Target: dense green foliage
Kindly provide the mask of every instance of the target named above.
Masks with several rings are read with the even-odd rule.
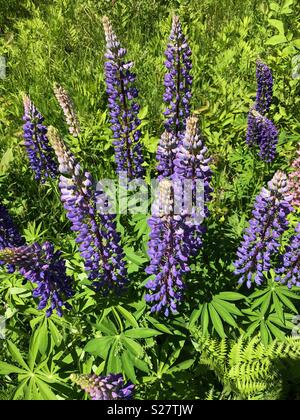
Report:
[[[250,291],[243,287],[238,288],[232,265],[257,194],[278,169],[288,172],[296,153],[300,127],[300,79],[292,77],[295,56],[300,55],[300,4],[295,0],[260,1],[208,0],[55,0],[51,2],[28,0],[0,0],[0,55],[7,58],[7,75],[0,83],[0,199],[9,209],[27,242],[49,240],[62,250],[68,266],[68,272],[76,280],[76,294],[72,301],[73,309],[61,319],[56,316],[46,319],[43,311],[36,311],[29,284],[23,285],[21,276],[0,271],[0,314],[6,317],[6,340],[0,340],[0,399],[85,399],[84,395],[76,390],[68,379],[72,373],[100,373],[120,372],[137,384],[137,399],[298,399],[300,383],[300,341],[290,337],[294,318],[299,312],[300,293],[276,283],[272,270],[263,286]],[[40,185],[35,182],[22,146],[22,94],[27,92],[46,119],[46,124],[58,127],[72,150],[97,178],[110,176],[114,173],[112,138],[107,116],[103,66],[104,40],[101,17],[108,14],[134,62],[142,104],[141,118],[148,179],[153,174],[158,140],[162,132],[163,56],[171,25],[171,17],[175,11],[180,16],[193,52],[193,108],[199,117],[203,134],[213,159],[213,196],[203,250],[192,262],[186,297],[178,315],[169,319],[150,315],[143,298],[146,275],[148,228],[146,215],[136,215],[117,221],[122,236],[131,280],[128,293],[115,300],[104,298],[90,290],[80,257],[76,250],[75,240],[62,208],[56,182]],[[272,116],[281,134],[275,163],[266,164],[258,160],[256,153],[245,146],[247,114],[255,96],[255,60],[260,56],[273,70],[275,89]],[[78,141],[69,135],[52,90],[55,81],[64,86],[73,98],[83,131]],[[291,228],[283,238],[287,244],[300,215],[297,211],[290,216]]]

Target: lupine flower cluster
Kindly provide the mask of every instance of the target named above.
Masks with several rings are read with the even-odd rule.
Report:
[[[189,252],[187,234],[181,215],[174,215],[174,196],[172,182],[168,180],[162,180],[159,185],[158,192],[158,196],[153,205],[152,211],[152,215],[148,222],[151,229],[148,254],[150,258],[150,264],[146,271],[149,275],[154,276],[154,279],[149,280],[145,287],[150,291],[145,297],[146,301],[152,304],[151,312],[163,312],[165,316],[169,316],[170,312],[177,313],[177,303],[182,300],[182,293],[184,288],[183,275],[189,271],[188,262]]]
[[[75,137],[77,137],[80,133],[80,127],[78,119],[76,114],[75,111],[73,102],[68,93],[63,87],[57,84],[54,84],[54,93],[61,108],[62,108],[67,124],[69,128],[69,132]]]
[[[293,172],[289,174],[289,187],[291,191],[293,198],[292,202],[293,206],[300,207],[300,143],[299,146],[297,153],[298,156],[292,164]]]
[[[235,263],[235,274],[239,276],[239,284],[246,282],[248,288],[251,287],[253,280],[257,285],[261,285],[264,280],[264,273],[270,270],[273,256],[279,252],[281,235],[288,229],[287,217],[293,210],[291,203],[292,197],[289,195],[288,182],[287,176],[279,170],[268,184],[268,188],[263,188],[256,200],[254,209],[252,213],[253,217],[250,221],[250,225],[246,230],[243,240],[237,252],[238,259]]]
[[[47,317],[51,316],[55,309],[59,316],[62,316],[62,308],[71,309],[71,306],[65,301],[73,296],[72,283],[71,278],[66,275],[65,261],[61,257],[61,252],[54,250],[54,246],[46,241],[42,246],[36,243],[32,245],[26,245],[15,248],[7,248],[0,251],[0,260],[6,263],[14,266],[18,269],[25,279],[33,283],[36,287],[33,292],[33,296],[39,299],[39,304],[38,309],[42,310],[47,307],[46,314]]]
[[[181,145],[177,148],[176,157],[174,161],[174,180],[178,186],[181,197],[176,197],[177,204],[181,200],[183,212],[181,213],[185,218],[185,223],[190,229],[189,236],[189,243],[192,255],[198,252],[202,244],[201,237],[204,231],[203,222],[204,218],[208,216],[208,212],[207,203],[211,197],[212,190],[211,186],[212,172],[209,165],[211,159],[208,155],[208,150],[203,141],[199,133],[198,126],[198,119],[194,116],[187,118],[186,130]],[[185,202],[188,197],[189,203]],[[175,195],[177,189],[175,187]],[[182,185],[177,184],[178,182]]]
[[[300,287],[300,224],[297,225],[295,235],[291,239],[290,244],[286,247],[284,255],[281,258],[281,266],[277,270],[278,275],[277,280],[286,285],[290,288],[294,286]]]
[[[259,156],[266,162],[272,162],[275,158],[279,132],[275,126],[272,121],[265,117],[253,108],[252,108],[249,114],[248,121],[247,141],[249,145],[257,144],[260,148]]]
[[[165,124],[166,130],[175,136],[178,142],[180,139],[180,134],[185,130],[186,120],[190,113],[191,89],[192,83],[191,68],[192,70],[191,54],[191,50],[184,34],[178,17],[174,15],[169,43],[165,54],[166,58],[165,65],[167,69],[164,83],[165,87],[164,100],[168,106],[165,112],[166,119]]]
[[[269,113],[273,95],[273,80],[272,73],[269,67],[260,60],[257,60],[257,67],[256,74],[258,86],[257,91],[256,101],[254,105],[250,110],[248,118],[248,125],[246,141],[249,146],[258,145],[260,150],[259,157],[266,162],[272,162],[275,158],[279,132],[272,121],[267,118],[267,114]]]
[[[141,134],[139,127],[141,122],[138,117],[140,108],[137,102],[138,91],[134,85],[136,78],[135,74],[131,70],[134,63],[125,59],[127,53],[126,49],[122,48],[113,30],[110,22],[108,18],[104,16],[103,21],[107,50],[105,56],[106,57],[105,68],[106,89],[108,97],[108,105],[110,113],[111,128],[114,134],[115,158],[117,166],[117,173],[121,175],[125,173],[128,179],[140,178],[144,175],[142,150],[140,142]]]
[[[131,382],[125,383],[122,374],[111,374],[107,376],[98,376],[94,374],[88,375],[71,375],[71,380],[87,393],[88,393],[93,400],[129,400],[133,398],[134,390],[135,386]]]
[[[5,206],[0,203],[0,250],[7,248],[12,248],[21,246],[25,243],[14,223]],[[10,273],[14,272],[14,265],[10,264],[7,267],[8,272]],[[0,265],[4,264],[1,260]]]
[[[260,114],[265,115],[269,112],[272,103],[273,95],[273,86],[274,82],[271,70],[265,63],[258,59],[256,65],[257,65],[256,72],[257,82],[258,84],[256,100],[256,109]]]
[[[49,143],[47,135],[47,128],[44,124],[44,118],[36,108],[28,96],[24,96],[24,114],[23,119],[25,123],[23,127],[24,131],[24,143],[32,170],[34,171],[36,180],[43,182],[45,182],[47,178],[55,178],[58,172],[56,163],[53,151]]]
[[[176,156],[177,144],[177,140],[175,136],[171,133],[165,131],[162,135],[158,147],[156,157],[158,163],[157,166],[157,170],[159,175],[158,178],[160,180],[166,178],[171,178],[174,172],[174,161]]]
[[[79,245],[81,255],[85,262],[85,268],[88,273],[89,278],[97,288],[101,288],[103,292],[112,289],[119,289],[123,287],[127,280],[123,253],[120,243],[120,237],[116,230],[116,224],[113,215],[105,213],[105,203],[106,199],[105,194],[101,191],[96,193],[91,174],[83,170],[70,152],[66,147],[56,130],[51,127],[49,130],[49,137],[58,159],[60,165],[59,168],[61,174],[59,186],[61,191],[61,198],[68,217],[72,224],[72,229],[77,235],[76,241]]]

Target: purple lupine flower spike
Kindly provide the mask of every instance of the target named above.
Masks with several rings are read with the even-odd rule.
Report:
[[[30,163],[31,167],[35,174],[35,179],[45,183],[47,178],[55,178],[58,172],[54,154],[47,137],[47,128],[44,124],[44,117],[39,112],[31,101],[29,97],[25,95],[24,100],[24,115],[23,119],[25,123],[23,127],[24,131],[24,143]]]
[[[271,69],[264,63],[260,60],[257,60],[257,68],[256,72],[257,80],[257,92],[255,104],[251,108],[248,117],[248,126],[247,130],[246,141],[249,146],[259,146],[260,151],[259,155],[262,160],[270,163],[275,159],[279,133],[273,122],[267,118],[267,114],[269,113],[273,96],[273,79]]]
[[[257,68],[256,72],[258,88],[257,87],[256,105],[256,109],[260,114],[264,116],[269,113],[273,97],[273,78],[271,69],[264,63],[258,59],[257,62]]]
[[[276,153],[276,148],[278,143],[279,133],[272,121],[262,115],[254,109],[252,109],[249,114],[248,120],[247,143],[250,145],[256,144],[260,147],[259,157],[266,162],[271,162],[274,160]]]
[[[54,93],[60,106],[63,111],[65,118],[66,121],[69,128],[69,132],[75,137],[77,137],[80,133],[80,127],[78,119],[75,111],[73,102],[68,93],[63,87],[55,83],[54,86]]]
[[[72,374],[70,378],[72,382],[79,386],[84,391],[89,394],[92,400],[129,400],[133,398],[134,391],[135,385],[130,382],[125,383],[123,376],[120,374],[111,374],[107,376],[98,376],[94,374],[86,375],[80,375]]]
[[[146,270],[147,273],[154,276],[153,280],[149,280],[145,287],[150,291],[145,297],[146,301],[152,305],[151,312],[163,312],[165,316],[169,316],[170,312],[177,313],[177,305],[182,299],[184,286],[183,279],[183,275],[189,271],[188,263],[189,251],[187,245],[186,230],[182,222],[180,215],[174,215],[174,203],[172,182],[165,179],[160,182],[159,187],[158,196],[153,205],[152,214],[148,222],[151,229],[148,254],[150,258],[150,264]]]
[[[280,239],[282,235],[288,228],[288,224],[287,217],[293,210],[291,203],[292,198],[289,192],[287,176],[279,170],[268,184],[268,188],[263,188],[256,200],[255,207],[252,213],[253,217],[249,222],[250,226],[247,228],[240,246],[237,253],[238,258],[235,264],[235,274],[239,276],[239,284],[246,282],[248,288],[251,287],[253,280],[259,286],[264,280],[264,273],[270,270],[273,256],[278,254],[280,246]]]
[[[194,116],[187,118],[186,131],[181,144],[178,148],[174,162],[174,181],[182,183],[179,189],[179,194],[181,190],[181,197],[177,197],[176,201],[181,200],[183,205],[183,211],[182,216],[185,216],[185,223],[189,229],[190,234],[188,235],[192,254],[197,253],[202,244],[201,237],[205,230],[203,223],[203,219],[209,216],[207,205],[211,198],[212,188],[211,189],[212,173],[209,164],[211,159],[208,155],[208,150],[203,141],[198,129],[198,118]],[[184,203],[187,196],[191,202]]]
[[[61,257],[61,252],[57,251],[55,253],[53,244],[46,242],[41,246],[36,243],[32,245],[26,245],[15,248],[6,248],[0,252],[0,260],[13,265],[18,269],[25,279],[33,283],[36,287],[33,292],[33,296],[40,300],[38,308],[41,310],[47,308],[46,313],[47,317],[51,316],[55,309],[59,317],[63,315],[62,308],[71,309],[71,306],[65,301],[73,296],[72,282],[71,278],[66,275],[65,261]]]
[[[292,164],[293,172],[289,174],[289,185],[293,198],[292,202],[293,206],[300,207],[300,143],[298,146],[297,157]]]
[[[283,256],[281,256],[281,262],[280,267],[276,271],[278,275],[276,280],[281,282],[282,284],[286,284],[290,289],[294,286],[300,287],[300,224],[298,224],[295,230],[295,235],[291,239],[290,244],[286,247],[285,252]]]
[[[0,250],[7,248],[11,248],[18,247],[24,245],[25,241],[21,236],[5,206],[0,203]],[[6,266],[9,273],[13,273],[15,268],[14,265],[10,265]],[[4,264],[1,260],[0,265]]]
[[[80,254],[84,260],[89,279],[93,282],[94,286],[106,292],[112,289],[119,290],[127,283],[127,275],[122,247],[120,245],[120,237],[116,229],[115,215],[108,213],[105,208],[105,202],[108,200],[103,191],[95,191],[93,179],[90,173],[82,169],[65,145],[55,129],[52,126],[49,130],[49,137],[60,164],[59,169],[61,174],[59,187],[61,191],[61,198],[68,217],[72,224],[72,229],[77,235],[76,241],[79,245]]]
[[[177,141],[175,136],[171,133],[165,131],[162,135],[158,146],[156,158],[158,163],[157,166],[157,170],[159,175],[157,179],[169,178],[173,175],[174,169],[174,160],[176,156]]]
[[[167,69],[164,83],[165,87],[164,100],[167,104],[167,108],[164,114],[166,118],[165,125],[166,130],[174,135],[179,143],[181,133],[185,131],[186,120],[190,113],[191,89],[192,83],[191,68],[192,70],[191,50],[184,34],[178,16],[173,17],[172,27],[169,44],[165,53],[166,57],[165,65]]]
[[[125,59],[127,52],[120,44],[113,30],[110,22],[108,18],[104,16],[103,21],[107,50],[105,55],[106,59],[105,66],[105,75],[111,126],[114,134],[115,158],[117,166],[117,173],[121,175],[125,174],[129,180],[137,178],[141,178],[144,174],[142,149],[140,141],[141,135],[139,128],[141,122],[138,117],[140,108],[137,102],[138,92],[134,84],[136,79],[135,75],[131,70],[133,66],[133,62],[129,62]]]

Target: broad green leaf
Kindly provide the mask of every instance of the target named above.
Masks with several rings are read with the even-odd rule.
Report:
[[[212,303],[211,303],[220,316],[223,321],[227,322],[227,323],[235,328],[238,328],[236,322],[230,313],[220,304],[217,301],[213,300]]]
[[[115,342],[114,343],[110,349],[108,355],[108,357],[106,361],[106,369],[107,373],[120,373],[122,370],[122,366],[120,354],[118,354],[118,347],[119,343]]]
[[[284,35],[285,32],[284,27],[284,23],[282,21],[275,19],[269,19],[269,24],[277,29],[280,35]]]
[[[137,328],[139,327],[137,322],[133,315],[126,309],[120,305],[117,308],[118,310],[122,315],[128,322],[129,324],[135,328]]]
[[[138,357],[142,357],[144,353],[143,347],[137,342],[129,338],[122,335],[121,338],[122,343],[123,343],[132,354],[137,356]]]
[[[267,321],[267,325],[269,329],[277,339],[281,340],[285,340],[285,334],[278,328],[274,325],[268,320]]]
[[[211,303],[208,306],[210,315],[214,328],[221,338],[225,338],[226,337],[221,319],[219,315]]]
[[[148,338],[160,335],[162,334],[161,332],[150,328],[135,328],[133,329],[132,329],[125,331],[124,335],[127,337],[132,338]]]
[[[106,359],[110,349],[113,344],[115,340],[115,337],[111,336],[107,336],[109,337],[102,337],[93,339],[88,342],[84,349],[85,351],[94,355],[95,356],[100,356],[104,359]]]
[[[239,293],[235,292],[221,292],[215,297],[227,301],[237,301],[245,299],[245,296]]]
[[[28,372],[15,366],[7,363],[5,362],[1,362],[0,360],[0,375],[8,375],[12,373],[16,373],[21,374],[21,373],[25,373]]]
[[[206,302],[203,306],[203,308],[201,314],[201,327],[204,334],[206,333],[208,329],[209,321],[208,305]]]
[[[275,46],[287,42],[287,37],[286,39],[285,35],[276,35],[274,36],[273,36],[269,39],[266,41],[266,45],[271,45]]]
[[[134,384],[135,383],[137,379],[136,378],[134,367],[128,353],[127,352],[123,352],[123,353],[121,356],[123,370],[127,378],[131,380]]]
[[[273,293],[273,300],[276,313],[278,317],[284,325],[285,322],[283,309],[282,304],[279,300],[276,294],[277,293]]]
[[[268,329],[266,325],[265,321],[261,321],[260,326],[260,331],[263,344],[267,345],[269,342],[269,337],[270,337]]]
[[[13,344],[9,339],[7,342],[7,343],[9,351],[13,359],[28,372],[29,368],[27,364],[25,362],[20,352],[16,346],[17,345]]]
[[[51,389],[45,382],[38,378],[36,378],[36,382],[40,392],[44,399],[45,400],[57,400],[57,398]]]
[[[173,373],[178,372],[180,371],[189,369],[195,362],[195,360],[193,359],[189,359],[180,363],[168,370],[168,373]]]
[[[239,316],[241,316],[243,315],[241,311],[237,308],[235,304],[219,299],[217,295],[215,298],[214,296],[214,301],[216,301],[222,305],[226,310],[232,314]]]

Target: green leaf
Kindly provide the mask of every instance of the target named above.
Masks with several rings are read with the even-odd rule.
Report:
[[[263,344],[267,345],[269,342],[269,332],[267,327],[265,321],[261,321],[260,327],[260,331]]]
[[[133,338],[148,338],[160,335],[162,334],[161,332],[153,329],[147,328],[134,328],[136,329],[131,329],[127,331],[126,330],[124,334],[126,337]]]
[[[62,336],[58,329],[52,320],[50,320],[48,321],[49,325],[49,329],[51,333],[51,338],[52,338],[55,345],[58,346],[61,344],[63,336],[62,338]]]
[[[296,314],[298,313],[297,309],[296,308],[290,300],[290,299],[285,296],[285,294],[281,293],[279,295],[278,291],[277,294],[278,298],[282,301],[284,305],[290,309],[290,310]]]
[[[267,320],[267,323],[268,327],[275,337],[276,338],[280,340],[284,341],[286,336],[285,335],[282,331],[270,322],[270,320]]]
[[[94,355],[95,356],[101,356],[104,360],[106,359],[111,348],[115,340],[115,337],[111,336],[107,336],[109,337],[102,337],[93,339],[89,341],[86,345],[84,349],[85,351]]]
[[[9,168],[9,167],[11,163],[14,159],[15,157],[15,153],[13,153],[13,149],[12,148],[8,148],[2,157],[0,163],[0,175],[3,174],[5,174]]]
[[[206,302],[203,306],[202,312],[201,315],[201,327],[204,334],[207,332],[209,323],[209,318],[208,305]]]
[[[221,338],[225,338],[226,336],[225,332],[224,331],[223,325],[220,317],[215,309],[212,304],[209,304],[208,306],[210,315],[214,328]]]
[[[40,392],[43,397],[44,400],[57,400],[57,398],[51,389],[45,382],[38,378],[36,378],[36,382]]]
[[[29,370],[29,368],[27,364],[25,362],[20,352],[16,346],[9,340],[7,342],[9,352],[14,360],[27,371]]]
[[[129,338],[122,335],[121,338],[121,340],[122,342],[129,351],[129,352],[138,357],[142,357],[144,355],[144,351],[142,346],[137,342]]]
[[[11,365],[5,362],[1,362],[0,360],[0,375],[8,375],[12,373],[16,373],[18,374],[22,373],[26,373],[27,371],[21,369],[13,365]]]
[[[284,27],[284,23],[282,21],[275,19],[269,19],[269,24],[277,29],[280,35],[284,35],[285,32]]]
[[[107,373],[118,373],[122,371],[122,367],[121,358],[118,353],[118,347],[119,343],[115,341],[112,347],[110,348],[107,360],[106,361],[106,367]]]
[[[212,304],[220,316],[223,321],[227,322],[227,323],[235,328],[239,328],[238,327],[234,319],[230,313],[218,302],[215,299],[214,301],[213,299]]]
[[[117,308],[118,310],[122,315],[128,322],[130,325],[136,328],[138,328],[139,327],[137,322],[133,315],[126,309],[120,305]]]
[[[180,371],[189,369],[195,362],[195,360],[193,359],[189,359],[180,363],[168,370],[168,373],[173,373],[178,372]]]
[[[221,292],[215,297],[222,299],[222,300],[231,301],[237,301],[242,300],[246,298],[245,296],[239,293],[235,292]]]
[[[273,36],[269,39],[266,41],[266,45],[272,45],[274,46],[285,43],[287,42],[287,38],[283,35],[276,35],[274,36]]]
[[[282,304],[279,300],[276,294],[277,293],[273,293],[273,300],[276,313],[278,317],[284,325],[285,321],[284,314]]]
[[[131,381],[135,383],[137,381],[135,373],[134,367],[128,353],[126,352],[124,352],[121,356],[123,370],[127,378],[131,380]]]

